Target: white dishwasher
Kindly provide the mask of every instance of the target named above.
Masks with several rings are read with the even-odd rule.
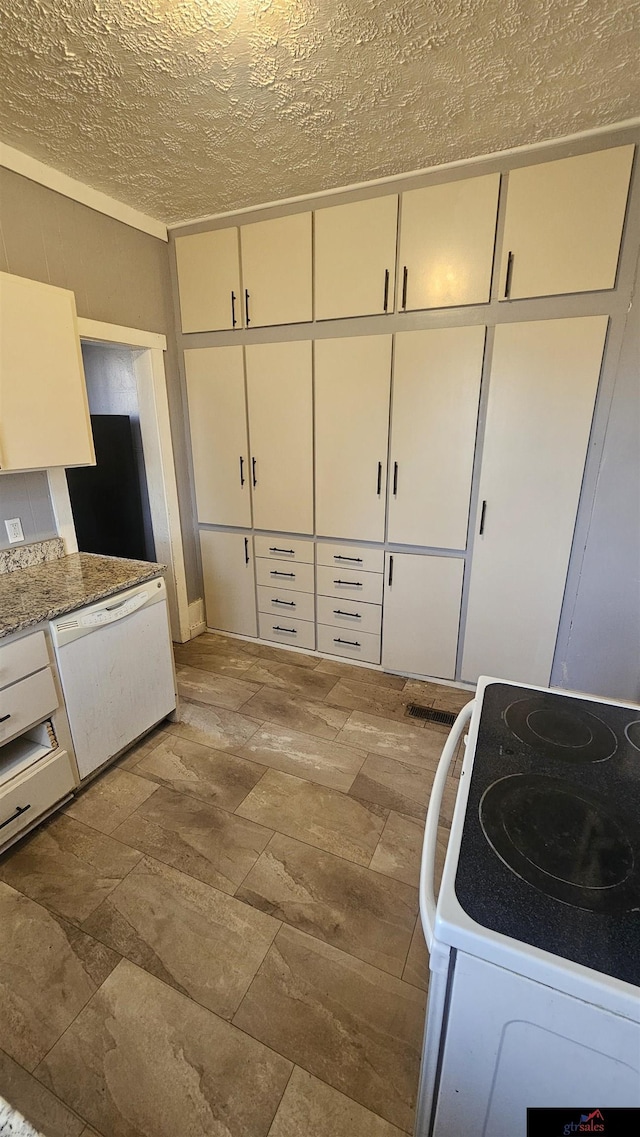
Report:
[[[173,660],[164,580],[155,579],[51,621],[50,626],[80,777],[84,778],[120,752],[176,708],[176,699]]]

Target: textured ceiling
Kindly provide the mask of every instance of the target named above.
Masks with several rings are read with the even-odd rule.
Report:
[[[169,222],[347,184],[557,136],[630,117],[638,112],[636,3],[623,0],[0,0],[1,138],[9,144],[141,210]]]

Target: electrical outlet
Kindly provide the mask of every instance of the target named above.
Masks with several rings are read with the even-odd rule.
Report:
[[[12,519],[5,520],[5,526],[9,542],[14,543],[20,542],[24,540],[24,534],[20,518],[14,518]]]

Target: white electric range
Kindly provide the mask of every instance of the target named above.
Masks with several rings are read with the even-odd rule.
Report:
[[[587,1107],[640,1107],[640,707],[482,678],[475,696],[458,717],[447,740],[434,783],[426,823],[420,886],[421,919],[430,956],[430,984],[415,1137],[527,1137],[527,1106],[578,1110]],[[434,895],[435,846],[442,794],[451,759],[468,727],[467,745],[437,906]]]

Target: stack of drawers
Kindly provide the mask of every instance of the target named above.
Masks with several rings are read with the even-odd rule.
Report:
[[[361,660],[368,663],[379,664],[381,657],[381,631],[384,561],[383,549],[370,549],[323,542],[317,542],[317,643],[319,651]]]
[[[312,540],[299,538],[294,539],[256,535],[254,539],[258,608],[259,638],[293,645],[310,650],[315,649],[314,574],[314,545]]]

